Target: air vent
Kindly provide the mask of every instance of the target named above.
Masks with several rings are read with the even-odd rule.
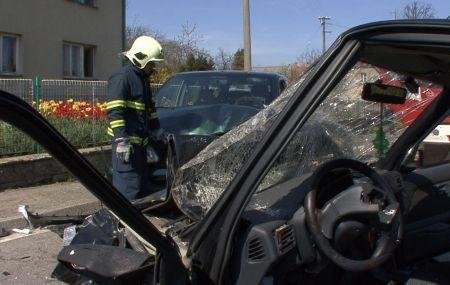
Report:
[[[277,247],[279,254],[283,254],[287,252],[295,246],[295,237],[293,227],[289,225],[284,225],[275,230],[275,239]]]
[[[264,259],[266,255],[264,247],[262,242],[260,238],[257,237],[252,239],[248,242],[248,259],[251,261],[260,261]]]

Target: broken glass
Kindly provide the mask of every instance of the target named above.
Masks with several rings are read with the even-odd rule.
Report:
[[[185,164],[176,172],[173,186],[171,190],[175,201],[182,211],[190,217],[194,219],[200,219],[206,212],[217,200],[231,180],[249,157],[252,150],[261,139],[266,130],[273,122],[291,97],[302,81],[297,82],[299,83],[294,84],[284,92],[273,102],[247,121],[236,127],[221,137],[210,144],[195,157]]]
[[[351,158],[370,164],[375,163],[384,157],[389,148],[396,141],[409,125],[413,124],[418,115],[440,94],[442,88],[420,80],[415,80],[419,86],[417,92],[409,93],[406,103],[398,105],[371,102],[361,99],[362,88],[366,82],[376,82],[405,88],[406,75],[400,74],[360,62],[353,67],[335,87],[304,124],[293,136],[287,145],[275,160],[271,168],[259,186],[258,191],[265,189],[312,171],[326,161],[339,158]],[[193,219],[201,219],[214,204],[249,157],[264,134],[280,113],[302,81],[292,86],[270,105],[248,120],[213,142],[195,157],[181,167],[176,173],[172,192],[175,201],[183,212]]]

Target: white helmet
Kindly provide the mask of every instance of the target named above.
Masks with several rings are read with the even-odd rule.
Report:
[[[136,66],[142,70],[150,61],[163,61],[162,57],[162,48],[158,41],[151,37],[147,36],[139,36],[134,42],[131,48],[126,53],[125,51],[125,56]]]

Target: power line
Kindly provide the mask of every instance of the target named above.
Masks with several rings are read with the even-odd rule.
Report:
[[[338,24],[333,22],[329,22],[328,25],[330,25],[345,29],[350,29],[351,27]]]

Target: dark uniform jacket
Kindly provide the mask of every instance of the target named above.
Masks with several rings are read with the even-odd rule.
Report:
[[[148,142],[150,132],[160,128],[158,117],[152,96],[148,77],[144,75],[143,71],[131,64],[128,64],[112,75],[108,82],[108,100],[106,108],[107,109],[109,124],[107,131],[108,135],[114,140],[118,138],[128,138],[131,143],[145,146]]]

